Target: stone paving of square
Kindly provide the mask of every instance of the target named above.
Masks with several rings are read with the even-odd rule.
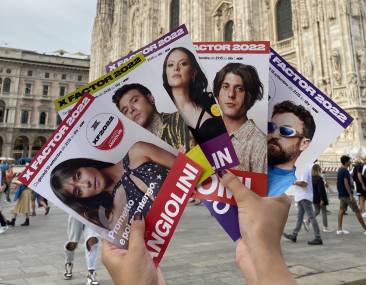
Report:
[[[66,227],[67,215],[53,205],[48,216],[44,215],[43,209],[37,209],[37,217],[31,217],[30,227],[20,227],[25,217],[19,217],[16,222],[16,226],[11,228],[4,234],[0,235],[0,285],[45,284],[49,285],[58,284],[66,285],[77,284],[85,284],[86,278],[86,271],[83,248],[78,248],[75,258],[74,273],[73,279],[68,281],[63,280],[64,263],[63,246],[66,236]],[[228,238],[208,212],[204,206],[189,205],[180,223],[164,257],[161,266],[168,284],[181,285],[185,284],[210,285],[222,285],[226,284],[235,285],[244,284],[240,274],[234,263],[235,244]],[[308,246],[305,242],[313,238],[312,231],[306,232],[302,229],[298,237],[297,244],[283,239],[283,250],[288,266],[300,285],[315,284],[348,284],[359,285],[366,284],[366,237],[363,233],[353,213],[350,210],[344,220],[345,228],[351,231],[350,235],[338,236],[334,233],[321,233],[324,241],[324,246]],[[335,195],[330,195],[330,208],[331,213],[328,217],[330,226],[335,230],[337,218],[338,200]],[[112,284],[111,280],[103,265],[99,261],[97,273],[100,284]],[[289,220],[286,226],[286,232],[291,232],[296,222],[296,208],[294,203],[291,208]],[[2,202],[3,212],[10,218],[11,204]]]

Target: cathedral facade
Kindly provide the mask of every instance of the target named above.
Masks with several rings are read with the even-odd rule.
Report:
[[[172,28],[182,23],[186,24],[194,41],[235,41],[270,40],[273,48],[337,103],[348,111],[355,121],[345,130],[323,155],[321,159],[336,161],[342,153],[349,153],[355,156],[366,154],[366,0],[195,0],[98,0],[97,11],[92,34],[92,49],[90,67],[90,81],[105,73],[105,65],[149,43]]]

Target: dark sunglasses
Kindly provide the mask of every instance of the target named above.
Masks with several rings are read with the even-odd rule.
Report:
[[[274,123],[272,122],[268,122],[268,133],[270,134],[274,133],[277,129],[279,129],[279,133],[281,137],[290,138],[298,137],[299,138],[303,138],[304,136],[300,134],[293,128],[286,126],[278,126]]]

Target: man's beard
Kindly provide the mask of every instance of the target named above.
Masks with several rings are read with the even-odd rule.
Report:
[[[298,156],[300,152],[299,150],[299,146],[300,142],[297,144],[291,149],[284,150],[277,140],[272,138],[272,139],[268,141],[268,165],[274,166],[277,165],[286,163],[292,160]]]

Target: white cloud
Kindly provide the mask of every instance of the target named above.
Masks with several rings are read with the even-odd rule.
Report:
[[[0,0],[0,46],[6,43],[11,47],[34,50],[41,52],[51,52],[61,48],[71,52],[81,51],[90,54],[90,41],[93,23],[96,11],[96,0]]]

